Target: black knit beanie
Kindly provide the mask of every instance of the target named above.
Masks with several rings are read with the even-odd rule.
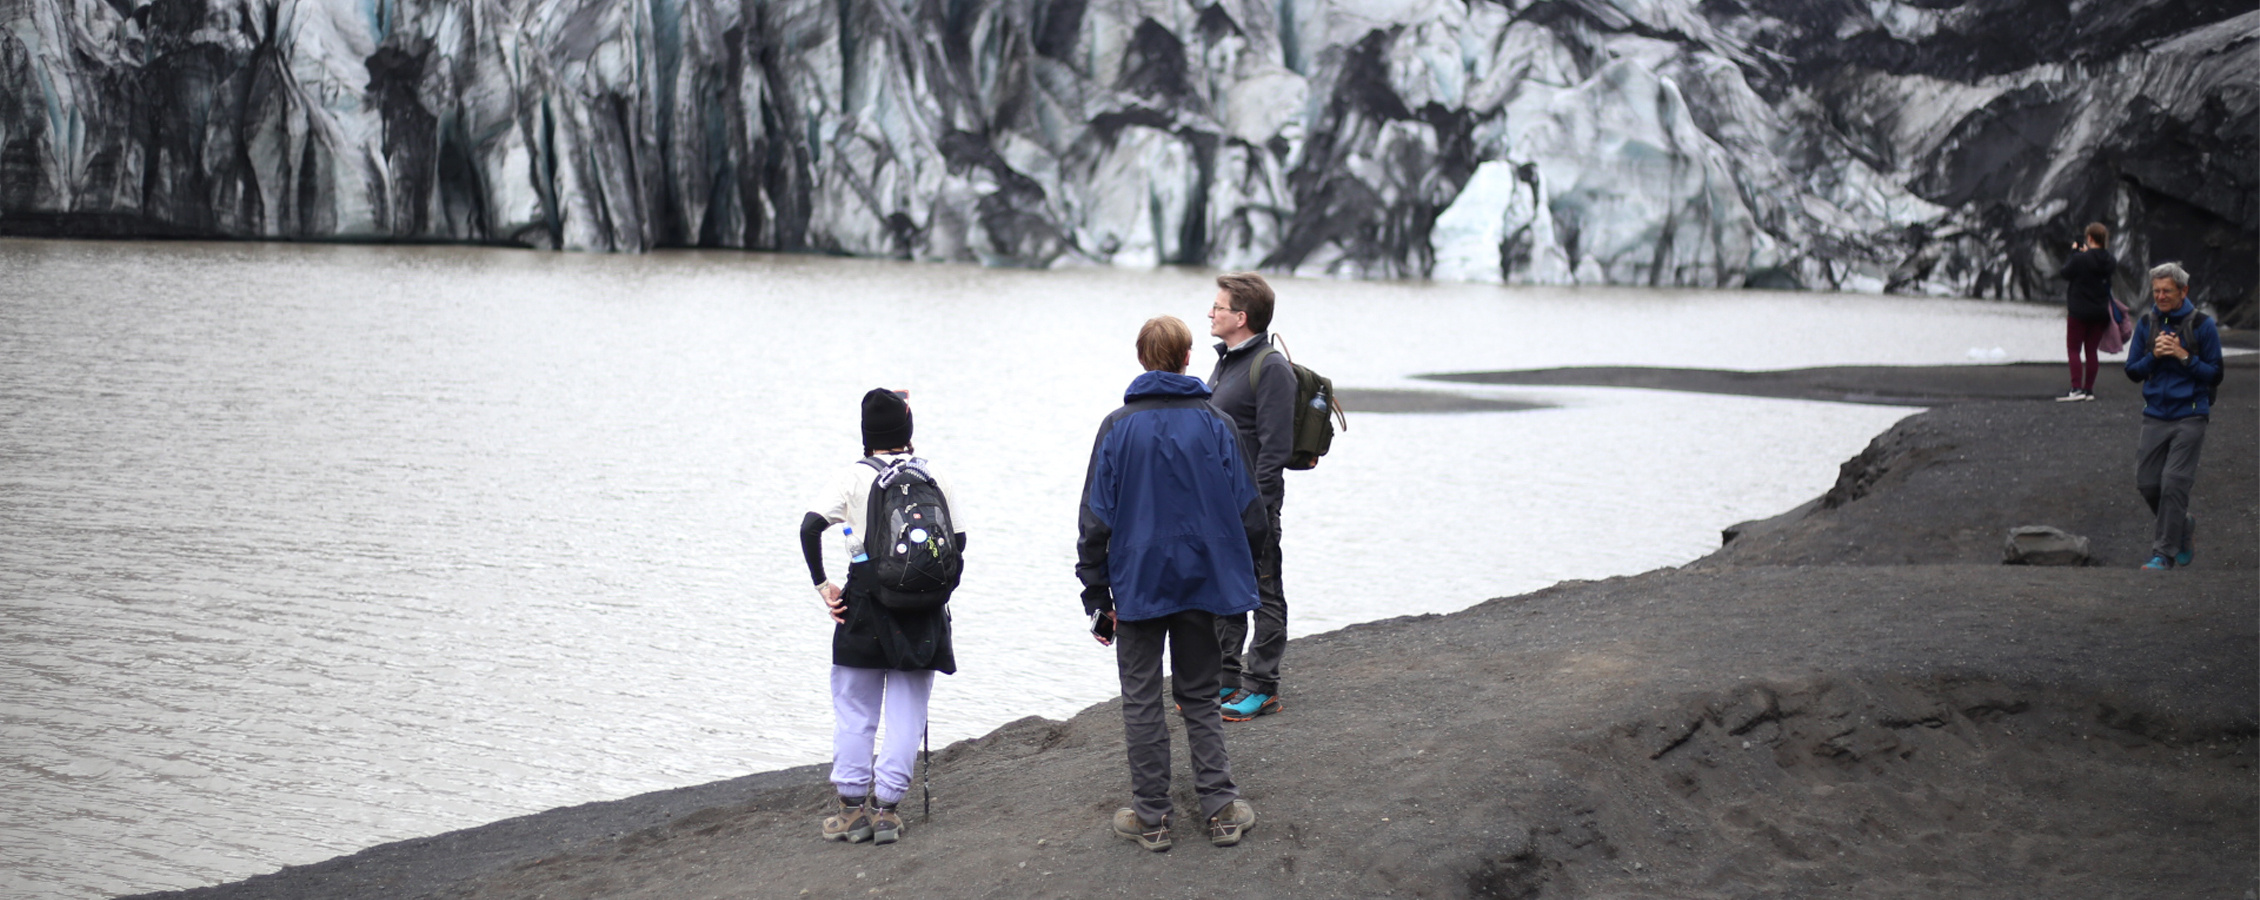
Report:
[[[871,450],[884,450],[908,446],[911,441],[913,428],[911,412],[905,400],[892,391],[884,388],[875,388],[864,395],[862,402],[861,425],[864,448]]]

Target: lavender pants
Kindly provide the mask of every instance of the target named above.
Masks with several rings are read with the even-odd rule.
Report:
[[[930,670],[907,671],[834,666],[830,676],[835,719],[834,760],[830,779],[842,796],[859,796],[874,792],[879,803],[896,804],[907,794],[917,753],[925,728],[934,672]],[[883,742],[878,737],[884,722]]]

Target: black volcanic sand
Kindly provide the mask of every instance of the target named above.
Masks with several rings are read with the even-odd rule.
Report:
[[[1227,727],[1237,779],[1260,819],[1241,847],[1212,848],[1189,819],[1192,796],[1181,789],[1177,850],[1153,855],[1111,835],[1106,819],[1127,795],[1117,703],[1099,704],[1063,723],[1030,718],[935,753],[933,816],[892,847],[823,843],[815,833],[828,790],[815,766],[529,816],[175,896],[244,898],[1211,897],[1745,898],[1750,897],[2249,897],[2260,862],[2260,802],[2253,764],[2260,727],[2260,583],[2254,368],[2238,360],[2215,415],[2195,495],[2201,526],[2198,566],[2164,573],[2134,569],[2146,539],[2143,508],[2129,484],[2140,401],[2109,369],[2093,404],[1972,399],[1908,418],[1848,464],[1830,500],[1739,529],[1728,547],[1686,566],[1487,601],[1457,614],[1393,619],[1293,641],[1283,714]],[[2034,568],[1998,565],[2004,533],[2019,524],[2051,524],[2090,536],[2102,567]],[[1892,371],[1889,389],[1962,398],[2030,395],[2027,366]],[[1769,374],[1766,389],[1824,395],[1846,384],[1841,369]],[[1648,370],[1595,374],[1662,386]]]

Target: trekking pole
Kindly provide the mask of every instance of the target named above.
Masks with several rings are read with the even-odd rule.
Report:
[[[923,797],[923,821],[931,822],[931,799],[930,776],[931,763],[930,740],[930,725],[922,727],[923,762],[921,773]]]

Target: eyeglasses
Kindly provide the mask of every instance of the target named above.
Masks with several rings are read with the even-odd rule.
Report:
[[[1232,313],[1240,311],[1224,305],[1212,305],[1211,310],[1212,313]]]

